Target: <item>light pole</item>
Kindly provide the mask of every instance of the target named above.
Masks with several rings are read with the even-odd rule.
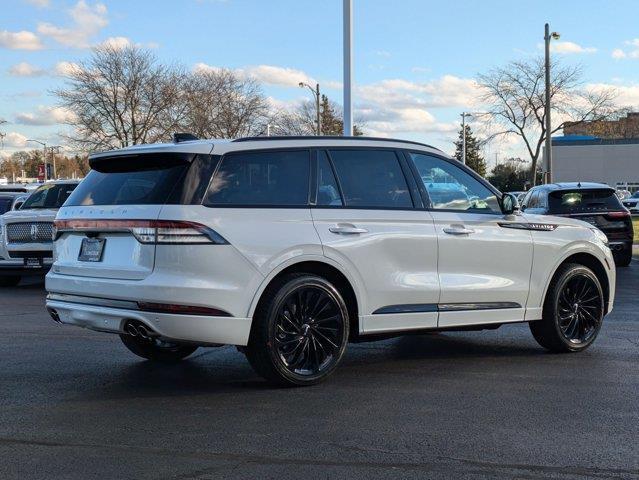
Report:
[[[462,118],[462,162],[465,166],[466,162],[466,134],[465,125],[466,127],[465,121],[466,117],[470,117],[469,118],[473,116],[473,114],[467,112],[463,112],[460,114]]]
[[[320,92],[320,87],[318,82],[314,90],[308,83],[300,82],[298,86],[302,88],[306,87],[312,92],[315,98],[316,106],[316,114],[317,134],[318,136],[322,135],[321,124],[320,99],[321,101]]]
[[[42,142],[38,140],[30,139],[25,140],[28,142],[32,142],[37,143],[43,146],[43,157],[44,167],[45,181],[48,180],[47,168],[46,151],[47,147],[45,142]]]
[[[550,90],[551,86],[550,81],[550,43],[551,39],[557,40],[560,38],[560,34],[556,32],[550,32],[550,28],[547,22],[545,26],[544,40],[545,44],[545,114],[546,134],[545,143],[546,157],[547,179],[547,183],[552,183],[552,161],[551,138],[551,97]]]
[[[353,136],[352,101],[352,0],[343,0],[343,107],[344,111],[343,122],[343,136]]]
[[[51,154],[53,169],[53,180],[57,179],[57,175],[56,160],[55,155],[60,153],[60,149],[63,147],[58,145],[57,146],[53,146],[49,147]]]

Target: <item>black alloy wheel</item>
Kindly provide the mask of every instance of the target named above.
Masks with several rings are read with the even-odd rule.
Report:
[[[591,276],[584,273],[578,273],[571,277],[565,282],[557,300],[557,311],[559,326],[564,337],[571,343],[580,344],[586,343],[597,332],[602,319],[603,305],[603,300],[598,286]]]
[[[307,274],[293,274],[277,282],[265,292],[265,300],[256,313],[250,341],[246,353],[250,363],[259,374],[274,383],[288,385],[307,385],[317,383],[331,374],[343,356],[348,339],[349,325],[348,311],[344,301],[336,288],[324,278]]]
[[[541,346],[553,352],[574,352],[584,350],[593,343],[601,328],[605,311],[605,300],[601,283],[593,271],[583,265],[577,264],[568,264],[561,267],[553,278],[547,292],[541,320],[530,322],[529,326],[534,337]]]

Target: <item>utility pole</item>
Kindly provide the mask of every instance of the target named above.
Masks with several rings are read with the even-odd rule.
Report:
[[[352,0],[343,0],[343,109],[344,113],[343,124],[343,136],[353,136],[352,103]]]
[[[544,39],[545,47],[545,128],[546,132],[545,145],[545,153],[547,173],[547,183],[552,183],[552,158],[551,135],[551,99],[550,64],[550,43],[551,39],[559,40],[560,36],[559,33],[555,32],[550,33],[550,28],[548,22],[545,25]]]
[[[53,169],[53,179],[57,179],[57,174],[56,163],[55,154],[59,154],[62,147],[60,146],[50,146],[49,149],[51,154]]]

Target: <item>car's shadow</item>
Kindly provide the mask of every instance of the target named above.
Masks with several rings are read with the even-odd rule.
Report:
[[[369,343],[351,344],[331,383],[335,387],[341,381],[350,382],[356,377],[358,381],[368,378],[376,383],[388,375],[401,374],[408,365],[422,364],[426,367],[445,364],[447,368],[464,370],[469,365],[476,366],[488,359],[493,368],[498,368],[503,362],[528,364],[530,358],[544,356],[544,350],[531,343],[501,339],[494,336],[469,337],[452,334],[415,335]],[[254,373],[244,356],[230,347],[219,349],[202,349],[189,358],[177,363],[158,363],[140,360],[113,368],[113,376],[97,391],[85,391],[81,398],[119,399],[127,397],[176,397],[198,394],[218,394],[232,392],[282,390],[267,383]]]

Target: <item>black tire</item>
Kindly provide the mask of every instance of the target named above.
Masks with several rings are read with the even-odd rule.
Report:
[[[18,285],[22,277],[18,276],[0,276],[0,287],[14,287]]]
[[[193,353],[199,347],[191,345],[178,344],[170,342],[166,342],[156,339],[145,339],[139,336],[134,336],[126,333],[120,335],[121,341],[131,352],[138,356],[148,360],[168,363],[179,361]]]
[[[349,335],[349,319],[347,307],[339,291],[326,279],[315,275],[299,273],[285,276],[273,282],[265,291],[255,313],[249,343],[245,351],[248,361],[257,373],[273,384],[288,386],[303,386],[315,384],[324,380],[334,371],[344,354]]]
[[[619,267],[628,267],[632,260],[632,245],[628,249],[624,249],[620,254],[614,256],[615,265]]]
[[[568,264],[561,267],[555,275],[549,287],[543,309],[542,320],[530,322],[529,327],[536,341],[543,347],[552,352],[575,352],[584,350],[593,343],[599,332],[602,324],[604,312],[604,297],[601,285],[595,274],[588,268],[579,264]]]

